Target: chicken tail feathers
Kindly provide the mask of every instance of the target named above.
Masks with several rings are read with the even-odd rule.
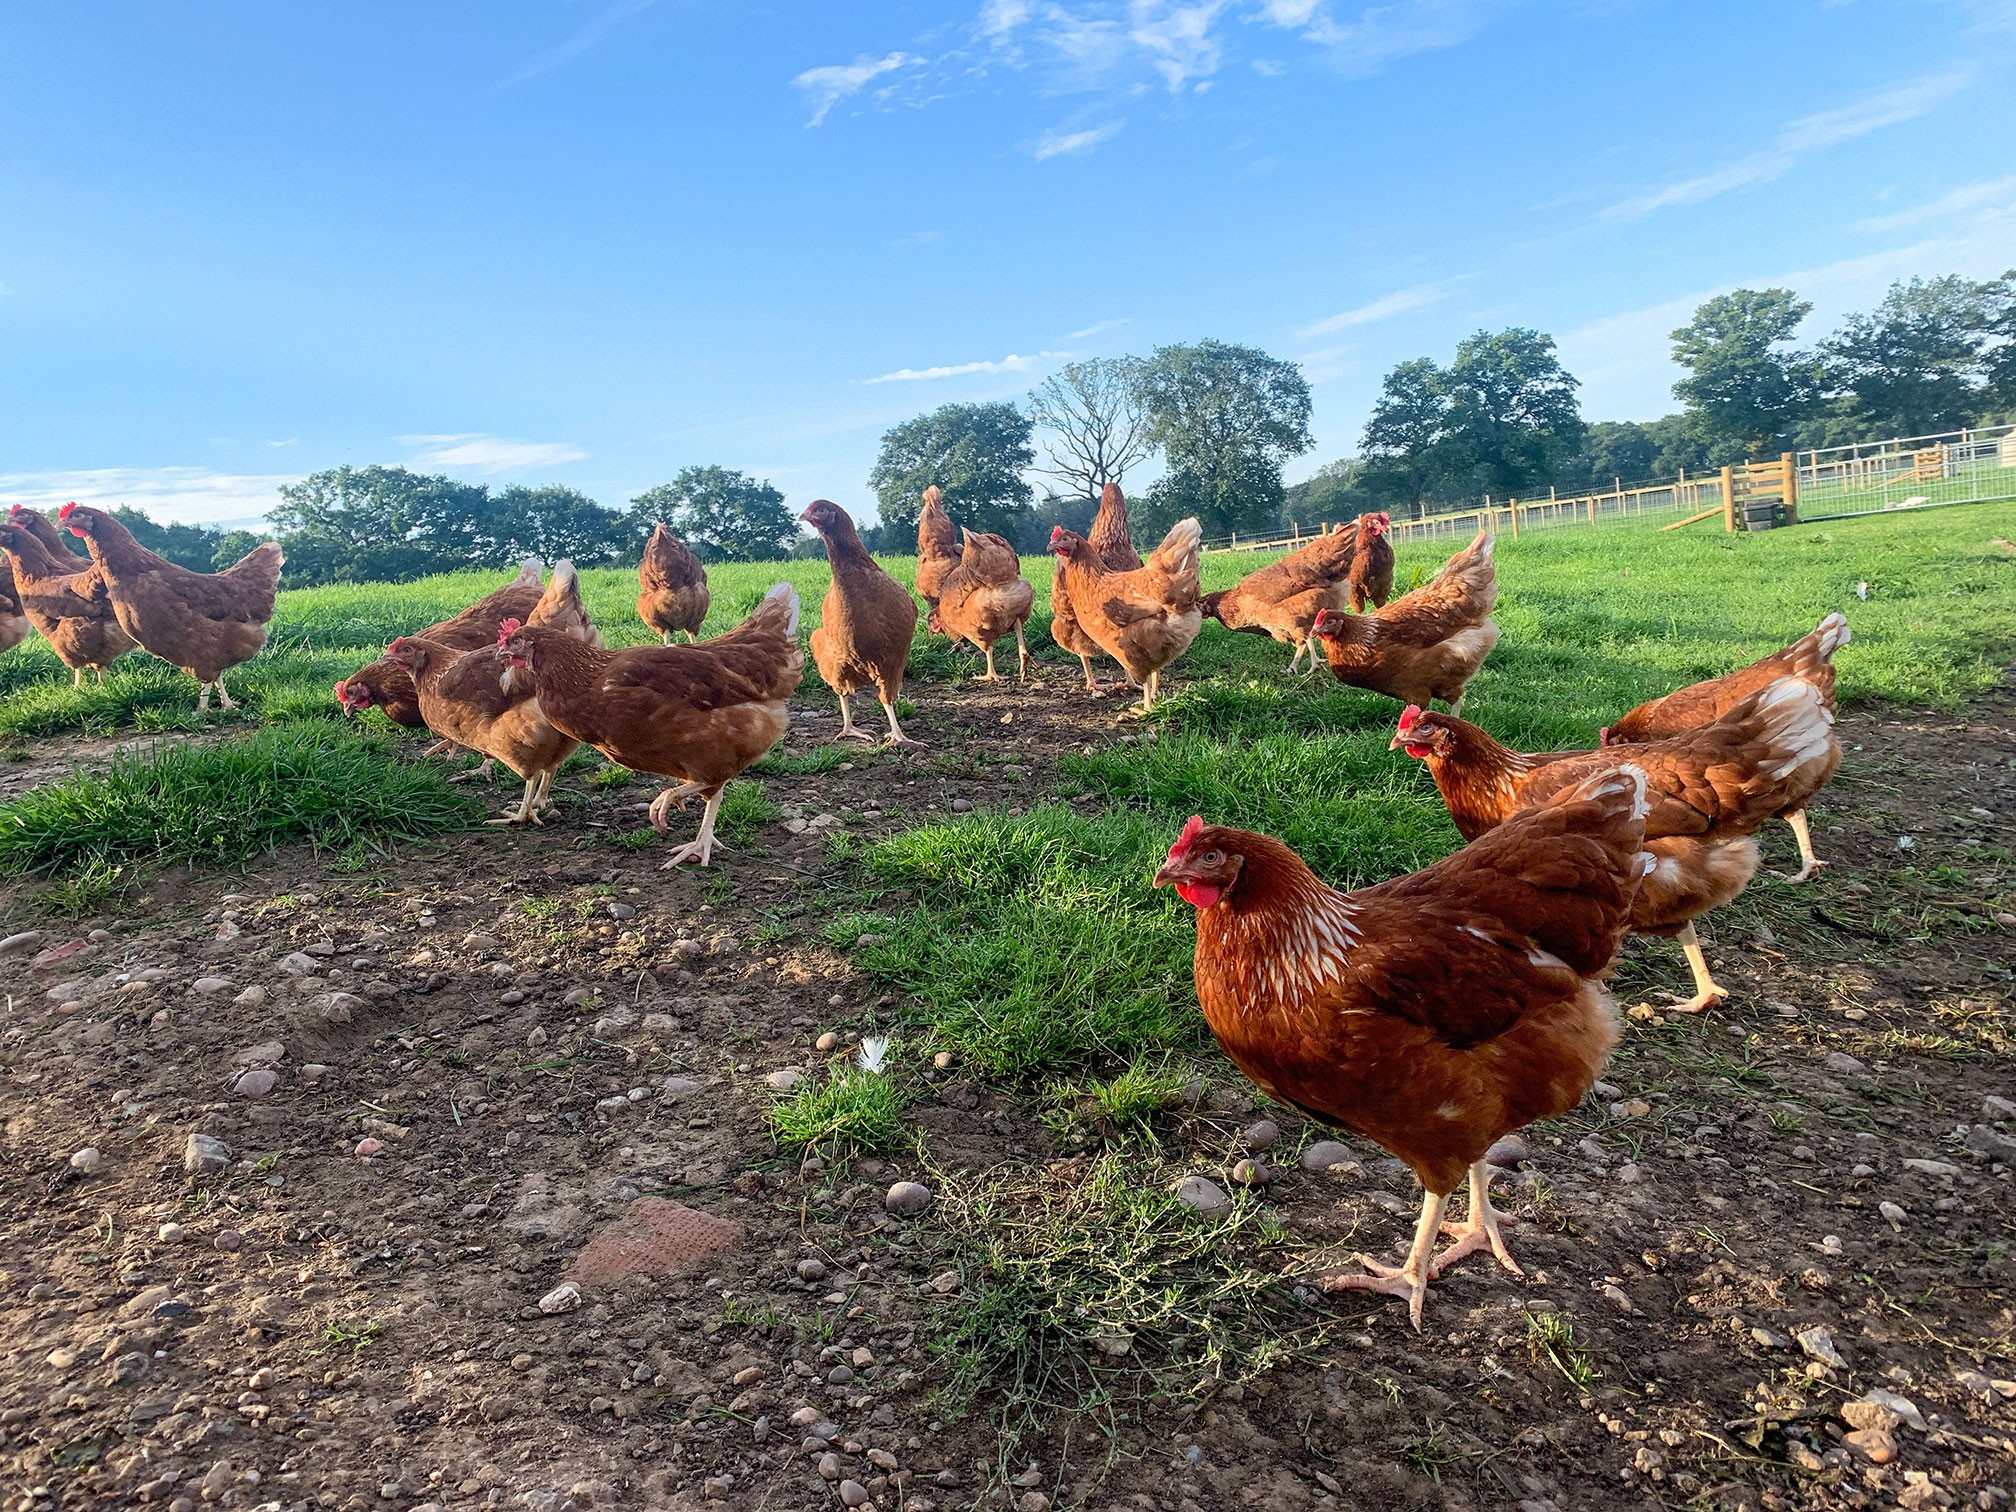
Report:
[[[578,575],[573,562],[564,559],[555,563],[550,581],[528,617],[528,623],[560,632],[595,647],[602,644],[600,635],[593,627],[580,594]]]
[[[1834,612],[1827,615],[1816,628],[1793,647],[1792,665],[1796,674],[1809,676],[1820,667],[1829,666],[1837,651],[1852,640],[1852,633],[1843,614]]]
[[[1764,774],[1776,782],[1796,782],[1805,768],[1817,769],[1832,761],[1834,716],[1826,706],[1822,691],[1809,681],[1796,676],[1779,678],[1751,698],[1759,738],[1766,744],[1766,755],[1759,765]]]
[[[528,556],[521,564],[518,575],[511,586],[536,588],[540,586],[543,575],[543,563],[538,556]]]
[[[751,624],[768,610],[773,616],[781,614],[783,618],[783,634],[795,637],[799,626],[801,608],[799,596],[795,588],[789,582],[779,582],[771,587],[750,617]]]
[[[1177,522],[1152,554],[1148,564],[1173,579],[1195,578],[1200,568],[1202,532],[1198,520],[1193,517]]]

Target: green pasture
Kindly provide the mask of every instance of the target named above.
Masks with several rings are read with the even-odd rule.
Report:
[[[980,811],[852,847],[861,902],[833,931],[864,967],[909,993],[924,1032],[994,1073],[1021,1075],[1108,1068],[1200,1038],[1188,977],[1188,910],[1146,884],[1160,853],[1188,813],[1277,833],[1339,885],[1358,885],[1421,866],[1458,843],[1424,771],[1387,748],[1397,710],[1391,701],[1319,678],[1287,679],[1285,647],[1210,625],[1167,682],[1173,689],[1146,726],[1118,720],[1119,700],[1086,703],[1087,744],[1060,757],[1063,792],[1018,816]],[[1756,658],[1842,608],[1856,637],[1839,657],[1842,699],[1948,709],[1996,684],[2016,642],[2016,504],[1883,515],[1755,535],[1623,525],[1565,529],[1499,542],[1501,644],[1472,688],[1465,712],[1518,749],[1591,745],[1600,726],[1642,699]],[[269,734],[194,755],[172,744],[125,760],[112,773],[54,783],[0,810],[0,870],[15,872],[243,856],[291,838],[347,846],[473,823],[478,816],[379,721],[343,726],[329,688],[395,636],[451,614],[503,579],[485,572],[399,585],[335,586],[283,593],[267,652],[230,677],[247,708],[233,719]],[[130,657],[104,687],[74,691],[49,653],[34,643],[0,658],[0,738],[22,753],[50,734],[193,728],[193,684],[158,664]],[[716,566],[710,632],[734,624],[779,577],[798,585],[809,629],[828,579],[824,562]],[[957,699],[972,660],[920,635],[911,665],[916,734],[930,741],[933,706]],[[629,571],[584,573],[588,607],[612,645],[644,641]],[[1048,563],[1028,562],[1038,601],[1031,640],[1061,697],[1076,669],[1047,639]],[[341,767],[340,791],[374,796],[341,831],[296,767]],[[759,764],[737,800],[746,833],[757,833],[768,801],[757,786],[765,770],[817,770],[822,753],[792,753]],[[1266,559],[1223,553],[1206,558],[1206,587],[1227,586]],[[1400,553],[1398,589],[1430,575],[1445,552],[1416,547]],[[283,761],[292,775],[247,786],[230,763],[264,771]],[[185,769],[191,761],[225,763],[198,784]],[[245,811],[252,792],[273,800],[267,820]],[[827,699],[809,665],[804,698]],[[889,570],[908,580],[915,561],[891,557]]]

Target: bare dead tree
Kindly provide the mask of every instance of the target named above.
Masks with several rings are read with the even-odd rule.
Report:
[[[1138,358],[1087,359],[1069,364],[1030,393],[1029,416],[1045,433],[1045,447],[1050,465],[1041,471],[1059,480],[1073,497],[1098,497],[1107,482],[1120,482],[1126,470],[1151,453],[1146,418],[1136,398]]]

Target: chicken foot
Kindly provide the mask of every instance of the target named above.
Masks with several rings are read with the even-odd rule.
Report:
[[[888,720],[890,732],[883,742],[887,746],[899,747],[922,748],[923,743],[904,735],[900,728],[894,703],[884,701],[882,705]]]
[[[1018,649],[1018,681],[1026,683],[1030,680],[1030,668],[1031,658],[1027,646],[1022,625],[1018,623],[1016,630]]]
[[[214,686],[218,699],[219,710],[227,712],[238,708],[237,702],[231,698],[221,676],[212,682],[199,683],[199,696],[195,712],[200,716],[209,710],[211,692]]]
[[[478,766],[452,775],[446,780],[452,785],[477,780],[486,780],[495,764],[494,758],[485,757]]]
[[[1485,1161],[1480,1160],[1471,1166],[1469,1174],[1470,1196],[1470,1217],[1462,1224],[1445,1222],[1440,1225],[1441,1232],[1455,1239],[1455,1243],[1433,1258],[1430,1272],[1437,1277],[1450,1266],[1467,1255],[1488,1247],[1501,1266],[1517,1277],[1525,1273],[1508,1252],[1500,1227],[1515,1222],[1510,1216],[1501,1213],[1489,1202],[1488,1191],[1491,1169]]]
[[[1785,878],[1788,883],[1797,884],[1807,881],[1828,864],[1817,858],[1813,847],[1809,819],[1804,808],[1782,816],[1791,828],[1798,843],[1802,861],[1801,869]]]
[[[539,802],[551,780],[551,773],[536,773],[525,780],[524,791],[519,804],[515,810],[507,812],[503,817],[485,821],[489,826],[510,825],[525,823],[542,824],[537,812]]]
[[[714,834],[716,820],[725,790],[725,784],[715,788],[706,801],[696,839],[676,850],[660,868],[670,870],[695,859],[702,868],[710,865],[712,851],[718,843]],[[689,782],[660,796],[661,804],[674,793],[685,793],[700,789],[702,785]]]
[[[707,789],[705,784],[688,781],[662,791],[650,805],[647,815],[649,821],[660,834],[669,833],[668,812],[675,805],[683,809],[688,798]]]
[[[1360,1252],[1351,1258],[1371,1274],[1344,1273],[1324,1278],[1321,1284],[1326,1292],[1365,1290],[1407,1299],[1410,1317],[1417,1331],[1421,1330],[1423,1305],[1435,1269],[1433,1253],[1448,1195],[1424,1191],[1422,1209],[1408,1257],[1401,1267],[1391,1267]]]
[[[859,728],[853,723],[848,695],[842,694],[838,696],[843,726],[834,739],[838,740],[855,739],[873,743],[875,736]]]
[[[1672,1012],[1698,1013],[1725,1000],[1729,994],[1712,977],[1695,927],[1691,921],[1675,936],[1693,973],[1697,990],[1693,997],[1673,1005]]]

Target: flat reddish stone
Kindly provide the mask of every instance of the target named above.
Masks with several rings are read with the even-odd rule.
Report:
[[[658,1197],[641,1197],[630,1204],[622,1216],[602,1226],[577,1255],[566,1273],[573,1279],[591,1283],[608,1283],[638,1274],[669,1275],[702,1258],[739,1245],[745,1234],[741,1224]]]

